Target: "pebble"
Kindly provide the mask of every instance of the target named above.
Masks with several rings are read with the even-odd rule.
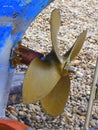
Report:
[[[9,106],[8,108],[9,114],[10,112],[13,116],[17,117],[18,115],[18,114],[15,109],[14,107]]]
[[[13,120],[18,120],[18,118],[14,116],[14,115],[10,113],[10,114],[11,115],[7,116]]]
[[[98,116],[98,106],[95,110],[95,111]]]
[[[19,111],[18,114],[18,116],[22,116],[20,117],[25,118],[26,114],[24,111]]]
[[[90,121],[90,126],[92,127],[96,126],[95,120],[91,120],[93,121]]]

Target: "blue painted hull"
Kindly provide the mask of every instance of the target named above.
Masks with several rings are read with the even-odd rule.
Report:
[[[5,42],[4,42],[8,35],[11,35],[12,39],[13,44],[14,43],[17,43],[19,41],[30,24],[39,13],[52,1],[50,0],[0,0],[0,33],[1,31],[0,36],[0,47],[2,47]]]
[[[11,49],[13,45],[13,44],[17,44],[19,40],[21,40],[22,37],[28,27],[38,14],[53,0],[0,0],[0,117],[5,117],[5,110],[7,103],[10,87],[10,84],[12,76],[13,70],[11,67],[9,62]]]

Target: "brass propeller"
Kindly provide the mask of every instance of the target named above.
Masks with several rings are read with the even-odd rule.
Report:
[[[82,47],[85,40],[87,34],[87,30],[86,30],[82,32],[78,37],[73,45],[66,54],[63,55],[63,57],[65,64],[64,62],[63,72],[61,73],[64,73],[68,72],[69,67],[70,69],[71,60],[72,62],[79,53]]]
[[[70,61],[75,60],[73,59],[77,56],[81,49],[84,42],[85,38],[87,34],[87,30],[84,31],[79,35],[74,44],[64,56],[63,56],[65,61],[68,60]]]
[[[60,76],[56,63],[55,65],[55,61],[42,61],[39,59],[34,59],[31,63],[28,69],[24,80],[23,89],[23,97],[24,103],[33,103],[38,100],[39,100],[47,95],[54,87],[60,78]]]
[[[60,63],[63,63],[63,58],[59,55],[59,51],[57,41],[57,37],[60,25],[61,25],[61,23],[60,10],[58,9],[56,9],[52,11],[50,23],[51,24],[50,29],[51,27],[51,38],[53,47],[53,51],[54,51]]]
[[[80,35],[73,46],[71,48],[65,55],[61,56],[60,57],[57,43],[57,35],[59,30],[61,18],[60,17],[60,13],[59,9],[54,9],[51,15],[51,19],[50,23],[51,27],[51,36],[53,48],[51,52],[51,53],[48,54],[43,61],[37,58],[33,60],[28,68],[27,72],[25,76],[23,87],[23,102],[26,103],[33,103],[37,101],[38,100],[40,100],[41,103],[43,108],[45,109],[46,113],[56,116],[63,112],[65,106],[67,101],[70,90],[70,84],[69,73],[70,63],[75,57],[79,52],[82,46],[86,36],[87,31],[85,31],[81,34]]]
[[[43,107],[46,112],[47,113],[54,116],[57,116],[63,112],[64,110],[65,105],[68,99],[70,88],[70,82],[69,75],[65,75],[67,76],[62,76],[55,86],[54,88],[45,98],[41,99],[41,103]]]
[[[24,103],[31,103],[41,99],[51,92],[51,91],[55,86],[59,80],[60,78],[60,73],[61,69],[60,71],[61,66],[60,68],[59,57],[58,59],[59,54],[58,54],[57,50],[55,50],[57,43],[56,44],[57,34],[59,29],[60,23],[60,18],[59,19],[60,15],[58,14],[59,12],[59,10],[54,10],[52,14],[56,14],[53,16],[56,16],[57,16],[57,18],[56,24],[55,22],[54,24],[56,25],[54,29],[51,29],[53,42],[52,42],[54,46],[54,48],[52,52],[47,56],[46,57],[44,61],[39,60],[41,59],[36,59],[32,61],[28,69],[24,80],[23,89],[23,99]],[[53,22],[52,21],[54,21],[54,20],[52,15],[52,17],[51,20],[52,27],[53,26]],[[55,35],[53,35],[53,31],[52,33],[53,30]],[[58,56],[55,55],[57,54]],[[56,17],[55,17],[54,18],[56,18]]]

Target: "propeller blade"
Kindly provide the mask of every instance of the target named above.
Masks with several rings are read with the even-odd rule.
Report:
[[[53,116],[57,116],[63,112],[64,110],[64,108],[68,99],[69,94],[70,90],[70,80],[68,75],[64,76],[61,77],[61,78],[55,86],[53,90],[45,97],[42,99],[41,100],[42,107],[43,107],[47,114],[49,114]]]
[[[56,65],[55,61],[42,61],[39,59],[34,59],[31,63],[27,71],[26,75],[24,79],[23,90],[23,102],[26,103],[33,103],[38,100],[39,100],[47,95],[55,86],[58,81],[59,81],[60,77],[59,71],[57,67],[57,63]]]
[[[61,24],[60,10],[58,9],[54,9],[51,14],[50,26],[51,30],[51,38],[53,46],[53,49],[57,57],[61,64],[62,62],[63,64],[63,59],[62,58],[59,54],[58,46],[57,41],[57,36],[59,29],[59,28]]]
[[[74,44],[71,48],[64,56],[65,58],[64,57],[65,61],[65,63],[67,59],[70,61],[72,61],[78,54],[79,53],[84,42],[87,34],[87,30],[86,30],[82,32],[78,37]]]

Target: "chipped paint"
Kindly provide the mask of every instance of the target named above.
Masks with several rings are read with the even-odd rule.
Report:
[[[21,39],[25,32],[28,27],[38,14],[52,1],[50,0],[0,0],[0,86],[0,117],[4,117],[5,115],[5,111],[8,98],[9,93],[8,89],[9,90],[10,83],[9,82],[12,78],[13,69],[11,67],[9,63],[10,54],[13,44],[17,44],[20,39]]]

